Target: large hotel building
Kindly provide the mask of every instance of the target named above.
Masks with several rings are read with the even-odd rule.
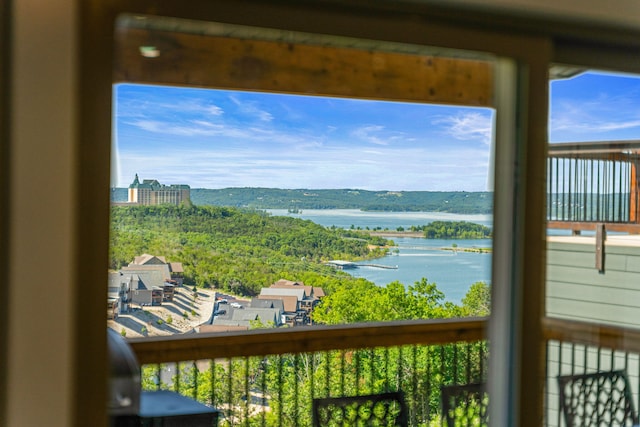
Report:
[[[128,189],[128,203],[132,204],[147,205],[169,204],[178,205],[182,203],[189,205],[191,204],[190,195],[190,187],[184,184],[174,185],[165,185],[161,184],[156,180],[144,180],[140,182],[137,173],[133,182]]]

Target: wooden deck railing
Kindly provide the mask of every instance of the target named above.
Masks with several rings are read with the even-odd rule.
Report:
[[[612,350],[636,353],[640,353],[640,330],[616,326],[581,321],[551,318],[545,318],[543,321],[543,333],[546,341],[570,342],[575,344],[579,344],[612,349]]]
[[[130,339],[129,342],[141,364],[174,362],[178,361],[283,354],[376,347],[385,347],[409,345],[432,345],[481,341],[486,337],[487,320],[483,318],[470,318],[468,319],[445,319],[375,323],[335,326],[320,326],[272,330],[262,330],[208,334],[175,335],[167,337],[158,337]]]

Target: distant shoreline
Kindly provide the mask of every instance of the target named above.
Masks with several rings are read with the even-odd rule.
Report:
[[[398,237],[419,238],[423,238],[425,237],[423,232],[405,231],[367,231],[371,236],[382,237]]]
[[[465,215],[486,215],[492,212],[493,192],[437,191],[373,191],[357,189],[291,189],[248,187],[230,187],[219,189],[190,188],[190,201],[195,205],[226,206],[243,207],[261,210],[274,209],[290,209],[294,211],[300,211],[320,209],[328,210],[341,209],[356,209],[366,212],[434,212]],[[123,187],[111,187],[111,202],[119,202],[128,200],[128,189]]]
[[[369,234],[373,236],[388,238],[398,237],[415,238],[425,238],[424,233],[420,232],[408,231],[369,231]],[[441,250],[457,252],[489,253],[492,253],[492,248],[464,247],[444,247],[440,248]],[[451,239],[455,244],[455,239]]]

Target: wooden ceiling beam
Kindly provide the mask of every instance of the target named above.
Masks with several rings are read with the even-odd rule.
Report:
[[[491,63],[484,61],[376,51],[330,46],[308,45],[274,41],[254,40],[130,28],[117,30],[114,82],[122,82],[287,93],[328,96],[488,107],[492,105],[493,80]],[[148,51],[144,57],[140,50],[142,46],[153,46],[157,51]]]

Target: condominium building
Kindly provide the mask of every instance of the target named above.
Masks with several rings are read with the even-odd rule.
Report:
[[[128,203],[134,203],[142,205],[150,205],[169,204],[178,205],[182,203],[190,204],[190,186],[183,184],[166,185],[160,184],[157,180],[145,179],[141,183],[136,173],[134,180],[128,189]]]

